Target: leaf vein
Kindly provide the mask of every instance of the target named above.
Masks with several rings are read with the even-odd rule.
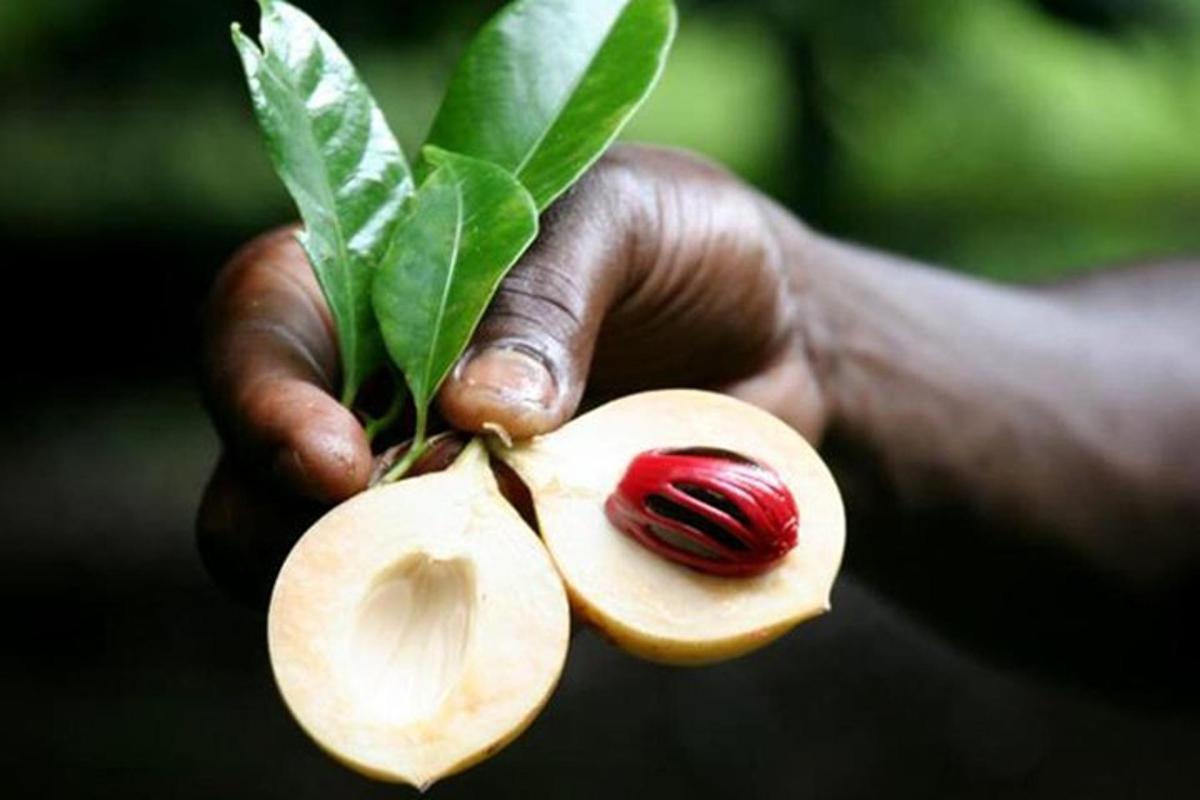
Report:
[[[626,3],[624,7],[615,15],[612,22],[605,32],[603,36],[599,37],[597,46],[589,58],[585,69],[581,70],[573,80],[569,90],[565,93],[563,99],[558,105],[553,114],[547,118],[549,122],[531,145],[519,164],[514,169],[512,173],[519,176],[532,159],[547,137],[556,126],[557,121],[590,75],[593,66],[600,55],[613,31],[628,11],[630,3]]]
[[[462,187],[458,180],[457,174],[452,172],[455,178],[454,190],[455,208],[455,218],[454,235],[444,284],[431,339],[428,358],[425,366],[424,385],[427,392],[432,385],[435,356],[438,350],[443,327],[443,323],[458,265],[463,229],[463,198]]]

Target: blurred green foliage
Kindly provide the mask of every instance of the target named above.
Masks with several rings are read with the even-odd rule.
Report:
[[[1071,3],[1024,0],[911,0],[710,2],[683,2],[680,39],[660,87],[628,131],[628,137],[685,147],[707,154],[806,212],[814,225],[873,244],[1004,279],[1028,279],[1146,255],[1200,249],[1200,4],[1195,0],[1153,0],[1127,6],[1117,0]],[[147,229],[224,239],[289,218],[291,207],[265,162],[226,31],[231,19],[253,20],[254,4],[232,0],[181,0],[167,5],[120,0],[4,0],[0,5],[0,233],[6,236],[134,235]],[[420,143],[463,39],[498,4],[301,0],[347,46],[409,149]],[[1079,23],[1069,7],[1095,11],[1101,25]]]
[[[683,15],[679,35],[659,85],[626,130],[625,139],[661,143],[705,153],[757,185],[769,187],[778,182],[777,169],[780,155],[788,148],[794,105],[790,102],[791,86],[785,45],[763,20],[747,14],[727,13]]]
[[[1040,277],[1068,268],[1200,246],[1200,29],[1186,26],[1167,32],[1135,28],[1110,37],[1050,20],[1028,4],[1007,0],[980,2],[944,4],[946,13],[931,21],[932,50],[918,57],[900,51],[867,65],[843,54],[829,68],[837,139],[845,150],[845,170],[836,190],[846,203],[860,206],[867,215],[913,233],[901,236],[914,249],[924,240],[948,239],[935,253],[972,268],[1000,277]]]

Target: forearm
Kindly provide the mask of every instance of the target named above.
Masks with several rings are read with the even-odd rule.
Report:
[[[905,511],[920,511],[951,504],[1004,529],[1049,539],[1083,554],[1103,569],[1142,579],[1162,579],[1195,565],[1200,546],[1200,360],[1192,353],[1200,338],[1200,315],[1184,311],[1200,307],[1194,295],[1199,269],[1179,266],[1175,275],[1157,274],[1154,288],[1134,272],[1111,278],[1115,285],[1030,289],[992,285],[813,237],[798,252],[802,321],[828,403],[831,433],[864,450]],[[1145,314],[1151,295],[1159,314]],[[1138,288],[1126,296],[1116,281]]]

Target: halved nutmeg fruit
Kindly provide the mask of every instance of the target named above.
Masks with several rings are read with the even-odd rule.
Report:
[[[471,442],[449,469],[370,489],[330,512],[301,538],[280,573],[272,598],[268,628],[271,659],[280,690],[299,723],[331,754],[365,774],[424,787],[491,754],[521,732],[546,701],[561,671],[568,646],[568,595],[576,610],[620,646],[640,656],[667,663],[698,664],[735,656],[767,643],[798,623],[828,609],[829,592],[841,558],[844,530],[841,502],[832,478],[812,448],[790,428],[763,411],[721,395],[673,389],[636,395],[601,406],[553,433],[516,445],[488,442],[507,489],[501,493],[482,441]],[[534,507],[517,512],[507,497],[523,506],[527,488]],[[526,521],[535,515],[541,540]]]
[[[567,651],[570,615],[562,584],[538,538],[500,494],[481,441],[470,443],[451,468],[368,490],[332,510],[305,533],[286,560],[273,590],[268,619],[269,652],[278,687],[298,723],[331,755],[365,774],[422,788],[497,751],[532,722],[558,680]]]
[[[691,390],[664,390],[624,397],[583,415],[556,432],[497,452],[529,485],[543,539],[565,583],[575,609],[622,648],[647,659],[674,664],[700,664],[737,656],[768,643],[800,622],[826,611],[844,544],[844,515],[836,483],[814,449],[793,429],[762,410],[723,395]],[[787,519],[794,508],[799,525]]]

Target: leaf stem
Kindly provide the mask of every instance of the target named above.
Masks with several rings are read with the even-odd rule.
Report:
[[[379,483],[390,483],[400,479],[424,453],[428,446],[426,435],[427,415],[427,408],[418,403],[416,407],[416,423],[412,442],[409,449],[402,458],[386,472]]]
[[[340,403],[348,409],[352,409],[357,395],[358,388],[350,379],[343,379],[343,385],[340,399]],[[343,363],[347,363],[345,361],[343,355]]]
[[[377,418],[368,418],[365,428],[365,434],[369,443],[373,442],[377,435],[391,427],[398,419],[403,409],[405,397],[404,392],[397,392],[388,408],[383,415]]]

